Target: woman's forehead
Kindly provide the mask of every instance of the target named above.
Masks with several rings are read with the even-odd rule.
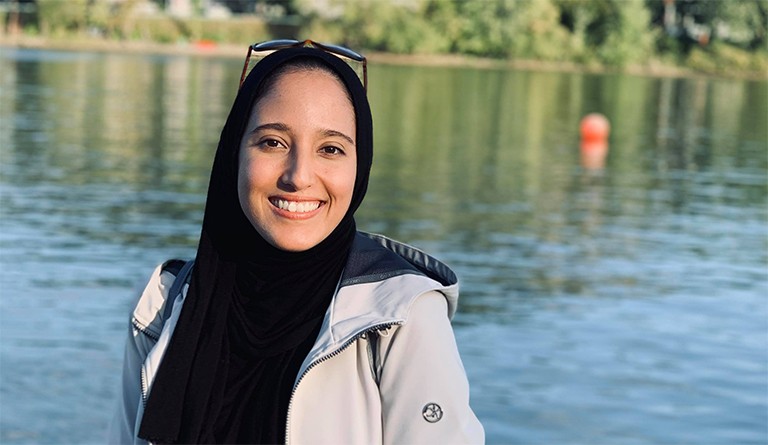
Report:
[[[331,90],[336,94],[344,95],[352,105],[351,95],[347,88],[337,74],[328,68],[306,67],[291,67],[286,70],[279,70],[272,76],[268,77],[265,81],[265,88],[262,89],[254,104],[255,105],[276,94],[283,94],[299,88],[302,84],[311,83],[326,90]]]
[[[286,132],[297,132],[310,131],[321,133],[337,132],[348,136],[351,141],[355,139],[356,116],[352,103],[349,101],[343,86],[335,77],[323,72],[314,72],[300,71],[282,76],[255,104],[250,114],[245,132],[246,137],[256,129],[263,128],[274,130],[282,128]]]

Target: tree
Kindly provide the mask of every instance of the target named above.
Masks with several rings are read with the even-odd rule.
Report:
[[[45,33],[52,33],[64,31],[80,31],[85,29],[87,23],[88,9],[88,4],[87,0],[70,0],[65,2],[60,0],[38,0],[38,17],[40,29]]]
[[[717,40],[751,50],[765,49],[768,24],[768,3],[764,0],[734,0],[724,1],[702,0],[646,0],[651,13],[653,26],[664,31],[665,37],[675,39],[686,54],[693,46],[705,46]]]

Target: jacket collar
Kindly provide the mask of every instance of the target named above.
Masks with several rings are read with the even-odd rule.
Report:
[[[448,317],[452,318],[456,310],[458,299],[458,280],[454,272],[445,264],[415,248],[380,235],[359,232],[353,244],[347,264],[336,293],[327,311],[317,340],[308,356],[307,364],[345,347],[367,331],[405,323],[411,305],[417,296],[430,291],[440,291],[448,302]]]

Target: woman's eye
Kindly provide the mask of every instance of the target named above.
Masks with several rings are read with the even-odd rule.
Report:
[[[337,147],[333,146],[326,146],[321,148],[321,152],[324,154],[329,155],[343,155],[344,151],[341,149]]]
[[[279,148],[283,145],[278,140],[272,139],[265,139],[261,141],[257,144],[265,148]]]

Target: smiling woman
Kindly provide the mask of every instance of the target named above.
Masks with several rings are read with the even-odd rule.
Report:
[[[255,103],[240,147],[238,185],[240,203],[247,217],[259,234],[274,246],[287,251],[307,250],[326,238],[341,221],[351,202],[356,170],[355,121],[354,109],[341,80],[317,63],[311,64],[307,62],[301,66],[289,65],[290,71],[272,75],[279,80]]]
[[[469,405],[469,388],[450,324],[458,300],[458,279],[446,265],[420,251],[384,237],[357,231],[354,214],[365,196],[373,155],[372,118],[364,86],[351,67],[339,57],[339,47],[314,46],[307,42],[280,47],[258,63],[244,81],[223,130],[212,169],[200,241],[194,263],[173,260],[158,266],[135,308],[125,357],[122,398],[112,428],[112,443],[483,443],[484,431]]]

